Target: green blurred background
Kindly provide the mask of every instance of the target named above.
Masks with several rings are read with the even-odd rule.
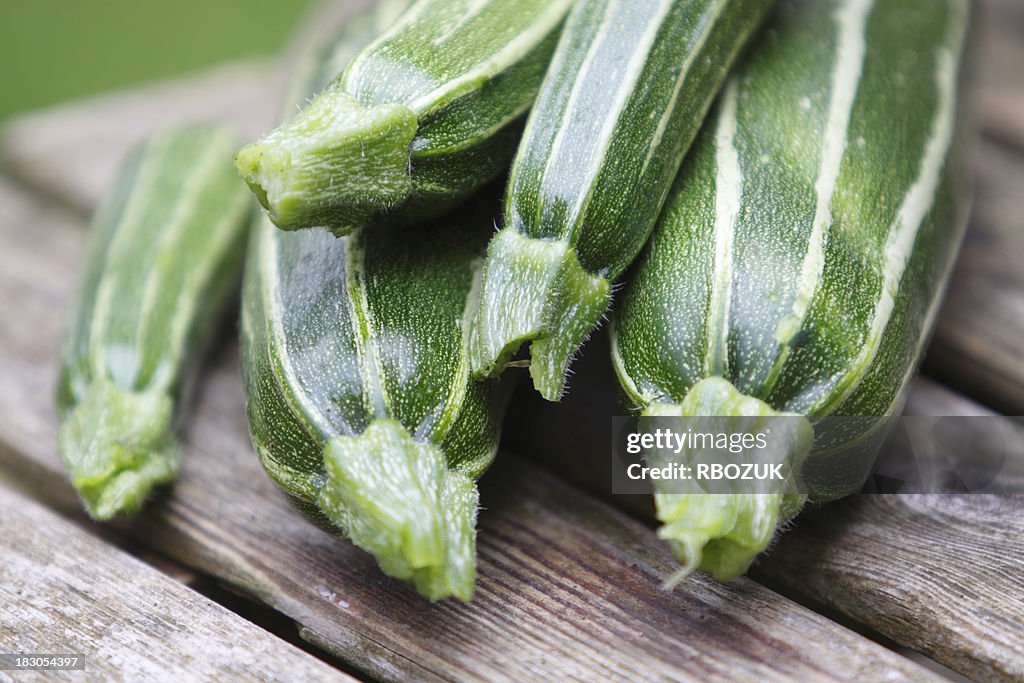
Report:
[[[0,0],[0,122],[17,112],[40,107],[92,93],[191,71],[216,63],[248,55],[272,54],[284,44],[296,23],[315,0]]]

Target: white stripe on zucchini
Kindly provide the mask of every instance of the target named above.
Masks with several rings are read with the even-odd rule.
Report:
[[[473,277],[465,298],[463,314],[459,322],[461,331],[459,359],[452,380],[452,390],[447,400],[440,406],[435,419],[423,423],[414,436],[417,438],[439,440],[451,430],[467,398],[468,391],[473,382],[468,352],[471,323],[479,299],[482,263],[483,258],[478,258],[471,263]]]
[[[365,282],[366,272],[364,247],[357,238],[349,239],[346,248],[346,279],[349,310],[354,322],[355,347],[363,380],[365,409],[368,414],[379,417],[390,414],[391,408],[387,394],[382,385],[381,378],[382,374],[381,361],[376,339],[372,332],[374,325]]]
[[[846,147],[849,123],[862,70],[865,51],[864,31],[868,15],[874,0],[848,0],[834,12],[838,28],[838,47],[833,69],[830,105],[822,155],[822,162],[815,188],[817,199],[811,237],[799,277],[799,282],[791,314],[782,319],[775,335],[781,345],[781,352],[766,380],[764,391],[770,391],[789,353],[788,343],[803,325],[808,306],[817,290],[824,266],[825,244],[828,238],[827,228],[832,224],[831,204]]]
[[[238,141],[226,128],[193,126],[163,131],[133,153],[95,219],[85,272],[67,333],[58,399],[61,416],[59,439],[60,454],[71,473],[72,481],[91,515],[101,520],[138,510],[153,487],[175,478],[180,453],[172,431],[183,391],[203,345],[217,328],[218,317],[238,284],[250,201],[234,174],[229,158]]]
[[[442,33],[432,40],[432,44],[435,48],[442,49],[446,47],[445,43],[456,35],[461,28],[479,15],[487,6],[488,0],[469,0],[469,5],[460,9],[461,11],[456,12],[457,17],[455,21],[449,23]]]
[[[138,229],[115,228],[112,239],[104,249],[106,253],[98,256],[103,260],[107,276],[98,281],[95,309],[90,318],[89,347],[93,352],[92,361],[94,367],[105,367],[107,360],[104,356],[111,351],[103,341],[110,323],[110,313],[115,296],[123,287],[118,280],[120,274],[112,265],[118,263],[133,264],[136,260],[130,252]],[[173,136],[164,136],[149,143],[132,184],[134,188],[120,221],[120,225],[137,226],[145,220],[145,213],[155,191],[154,185],[166,163],[165,154],[175,142]],[[135,378],[122,377],[121,380],[129,384],[134,383]],[[129,297],[132,290],[127,290]]]
[[[157,250],[162,255],[191,253],[188,245],[195,240],[206,240],[205,253],[195,255],[187,267],[190,274],[182,281],[167,274],[167,270],[155,264],[143,288],[143,306],[136,343],[140,349],[156,349],[162,344],[168,344],[160,353],[162,360],[153,370],[149,383],[164,387],[174,381],[178,366],[189,352],[188,338],[197,316],[196,310],[209,304],[205,299],[209,292],[222,288],[225,276],[215,264],[218,257],[233,250],[240,255],[234,262],[239,263],[244,252],[244,230],[239,230],[240,216],[247,216],[250,200],[244,193],[226,193],[219,214],[197,213],[203,180],[223,169],[231,150],[212,145],[203,162],[192,173],[184,190],[185,195],[192,198],[177,206],[169,228],[161,233]],[[235,266],[233,287],[240,285],[240,270]],[[154,330],[156,322],[168,321],[167,330]],[[169,312],[158,315],[148,314],[156,308]],[[174,298],[169,306],[160,297]],[[196,234],[197,230],[205,232],[205,236]],[[226,138],[225,143],[235,141]]]
[[[657,128],[649,146],[641,170],[640,175],[644,174],[663,139],[669,122],[675,113],[678,101],[683,89],[684,79],[677,79],[667,107],[662,111]],[[698,59],[704,52],[706,42],[711,34],[708,30],[700,33],[693,47],[688,51],[681,68],[684,74],[692,69],[694,60]],[[728,9],[732,0],[719,0],[704,20],[711,24],[717,22],[722,18],[722,14]]]
[[[248,260],[246,271],[258,268],[262,274],[260,281],[263,304],[267,310],[266,318],[270,342],[284,351],[276,355],[275,364],[283,376],[282,387],[290,387],[299,386],[298,374],[293,365],[286,342],[287,337],[283,327],[283,316],[273,315],[273,311],[281,309],[285,304],[280,289],[275,286],[280,280],[280,273],[278,269],[277,246],[278,236],[275,231],[264,228],[265,219],[255,221],[252,240],[259,242],[259,246]],[[284,395],[295,411],[307,416],[307,420],[315,428],[307,430],[310,436],[315,437],[316,433],[324,433],[330,429],[329,422],[313,403],[307,400],[304,393],[293,391],[285,391]],[[252,261],[258,258],[258,265]]]
[[[890,230],[885,249],[884,280],[865,343],[844,378],[836,384],[841,389],[832,397],[811,409],[814,413],[828,413],[840,406],[856,390],[879,350],[882,335],[890,320],[896,301],[896,297],[920,228],[933,203],[941,178],[945,158],[952,144],[955,131],[957,100],[958,55],[962,52],[966,23],[962,17],[951,21],[949,43],[939,48],[936,57],[937,68],[934,77],[939,100],[918,176],[905,196],[897,214],[897,220]],[[962,14],[967,11],[961,4],[959,9]]]
[[[312,99],[302,112],[238,153],[235,164],[277,226],[287,230],[325,226],[338,235],[375,221],[413,222],[444,213],[505,169],[518,136],[520,119],[532,103],[571,0],[418,0],[389,31],[359,53],[338,79]]]
[[[734,233],[740,207],[740,189],[742,185],[742,173],[739,163],[738,153],[735,147],[737,94],[736,82],[731,82],[726,88],[722,98],[722,110],[718,123],[716,138],[716,160],[715,245],[714,276],[709,308],[709,328],[707,354],[704,367],[708,376],[725,374],[728,369],[727,335],[732,282],[734,275],[733,263]]]
[[[582,103],[578,100],[590,81],[597,77],[594,71],[607,69],[610,65],[605,61],[608,49],[620,47],[623,39],[623,13],[629,9],[620,3],[610,3],[600,17],[600,22],[586,57],[578,70],[571,95],[563,110],[558,132],[541,176],[553,179],[551,193],[570,202],[570,215],[575,218],[568,227],[567,241],[571,244],[577,240],[583,227],[582,217],[593,196],[594,179],[606,165],[612,132],[620,122],[616,115],[588,115],[593,102]],[[630,52],[619,85],[613,92],[608,112],[620,113],[635,91],[649,52],[671,5],[669,1],[663,0],[645,21],[634,27],[635,35],[628,33]],[[574,143],[584,136],[593,140],[592,147],[582,151],[577,143],[566,149],[566,141],[572,138]],[[578,165],[573,174],[565,177],[557,166],[573,162]],[[652,155],[659,138],[648,145],[645,161]],[[511,187],[516,188],[518,162],[513,168]],[[582,119],[582,131],[569,124]],[[544,205],[543,210],[552,208]]]
[[[601,319],[610,301],[613,283],[644,245],[684,154],[732,62],[771,4],[768,0],[715,0],[685,1],[580,0],[570,15],[529,121],[511,172],[503,230],[492,240],[484,270],[481,298],[471,349],[474,371],[479,377],[500,374],[522,344],[530,343],[530,372],[537,390],[551,401],[561,396],[571,358]]]
[[[810,493],[825,500],[850,491],[871,466],[853,446],[876,442],[883,417],[897,409],[931,326],[965,226],[969,188],[959,90],[969,14],[967,0],[783,0],[768,30],[739,70],[683,168],[653,236],[616,308],[612,343],[613,364],[633,408],[647,415],[730,415],[794,415],[816,425],[809,463],[819,474],[824,463],[843,475],[842,485],[827,481]],[[782,525],[804,501],[800,495],[698,497],[660,490],[656,500],[665,536],[691,571],[697,565],[724,579],[742,572],[772,538],[748,529],[769,518]],[[833,415],[865,416],[862,427],[837,429],[823,418]],[[795,463],[807,451],[795,436],[789,454]]]
[[[213,155],[206,155],[186,180],[182,190],[183,200],[176,204],[165,228],[156,237],[157,242],[155,253],[172,253],[176,242],[187,232],[189,220],[195,220],[194,212],[197,204],[197,193],[209,172],[224,161]],[[165,271],[151,267],[141,286],[141,311],[145,312],[153,309],[157,295],[162,285]],[[147,324],[152,320],[143,315],[143,323],[137,329],[135,336],[135,345],[141,348],[146,337]],[[115,282],[113,278],[106,283],[105,294],[110,293]],[[193,302],[186,301],[185,311],[186,315]],[[175,307],[170,310],[177,312],[179,307]],[[220,221],[225,219],[221,216],[215,219]],[[213,234],[220,234],[215,229]],[[232,218],[229,211],[228,218]]]

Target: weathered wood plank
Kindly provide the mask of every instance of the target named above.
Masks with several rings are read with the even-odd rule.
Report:
[[[974,491],[1004,495],[1018,495],[1024,493],[1024,417],[1008,417],[1000,415],[939,383],[927,378],[920,378],[910,393],[903,415],[936,418],[954,416],[952,420],[906,420],[904,437],[910,438],[909,454],[922,470],[936,480],[937,486],[927,490],[945,492],[956,477],[962,484],[972,486]],[[951,462],[956,464],[955,475],[950,468]],[[901,444],[901,439],[895,438],[893,444]],[[1024,514],[1024,501],[1019,502]]]
[[[1016,680],[1024,671],[1024,499],[976,494],[957,495],[869,495],[852,497],[801,516],[757,564],[752,575],[790,596],[820,604],[964,674],[981,679]],[[654,519],[650,497],[610,495],[610,416],[620,413],[615,394],[615,381],[607,362],[607,340],[603,334],[593,340],[576,364],[572,391],[560,405],[548,404],[530,391],[520,391],[518,409],[510,415],[507,430],[511,446],[538,459],[598,497],[603,497],[643,519]],[[992,412],[927,379],[918,379],[913,386],[905,412],[909,415],[959,415],[992,416]],[[1021,482],[1024,468],[1024,429],[1005,435],[1013,458],[1003,475]],[[1001,423],[1001,429],[1014,430],[1013,424]]]
[[[236,358],[231,351],[209,375],[188,431],[183,475],[172,492],[123,529],[138,542],[240,588],[300,622],[310,640],[379,679],[464,679],[603,678],[613,680],[716,679],[720,680],[928,678],[918,666],[746,579],[724,587],[702,577],[669,594],[659,586],[675,569],[674,559],[648,528],[514,457],[500,456],[498,468],[484,479],[479,539],[480,575],[477,598],[471,605],[448,602],[430,606],[404,584],[386,579],[367,555],[313,527],[288,508],[259,465],[248,444]],[[81,226],[0,184],[0,248],[10,266],[0,270],[0,300],[6,324],[0,336],[0,461],[36,494],[64,510],[77,508],[54,450],[55,419],[51,407],[56,341],[84,235]]]
[[[800,517],[793,530],[782,537],[769,558],[760,564],[756,574],[772,578],[775,586],[786,586],[788,594],[803,596],[830,607],[973,679],[1018,681],[1024,678],[1024,561],[1024,498],[968,494],[960,495],[866,495],[852,497]]]
[[[852,497],[800,517],[791,533],[784,535],[767,561],[760,563],[758,572],[793,594],[824,604],[976,680],[1022,680],[1024,672],[1024,497],[974,494],[948,495],[866,495]],[[948,415],[993,416],[993,412],[935,383],[925,380],[917,382],[904,411],[907,415],[942,416]],[[1011,437],[1013,464],[1019,473],[1024,447],[1024,430]]]
[[[276,637],[128,555],[109,546],[44,507],[0,485],[0,605],[0,651],[7,653],[76,653],[84,655],[87,668],[74,679],[96,681],[127,680],[220,680],[341,681],[354,679]],[[0,671],[0,681],[25,680],[26,672]]]
[[[985,135],[1024,152],[1024,72],[1019,66],[1024,63],[1024,4],[1017,0],[980,0],[980,5],[977,82],[978,110]]]
[[[253,137],[265,131],[275,118],[283,92],[286,71],[281,62],[265,59],[253,59],[217,67],[189,78],[171,80],[134,90],[120,91],[16,118],[4,128],[2,142],[3,162],[17,178],[80,212],[87,213],[95,206],[102,192],[111,182],[124,155],[139,142],[164,126],[189,121],[223,121],[233,124],[245,137]]]
[[[1024,253],[1024,214],[1020,206],[1024,183],[1024,154],[984,141],[980,146],[980,159],[977,165],[977,186],[972,222],[948,289],[925,366],[927,372],[1003,413],[1024,415],[1024,268],[1021,263]],[[1024,110],[1018,114],[1024,121]]]
[[[948,291],[925,366],[927,372],[996,409],[1009,414],[1024,415],[1024,270],[1019,262],[1024,253],[1024,215],[1018,207],[1024,183],[1024,68],[1024,4],[1016,0],[983,0],[979,20],[977,81],[975,110],[983,133],[976,164],[976,194],[970,228]]]

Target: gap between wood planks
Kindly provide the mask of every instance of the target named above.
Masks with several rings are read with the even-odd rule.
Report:
[[[5,607],[0,613],[0,636],[4,652],[19,654],[83,655],[84,673],[73,676],[88,680],[147,679],[194,676],[199,671],[212,678],[312,680],[353,680],[336,670],[100,540],[4,485],[0,485],[0,547],[4,547],[4,562],[0,567],[0,596]],[[0,670],[0,680],[15,680]]]
[[[300,634],[301,627],[282,613],[219,581],[212,575],[200,573],[168,556],[153,550],[107,525],[97,523],[89,519],[82,507],[71,497],[63,504],[53,505],[53,498],[32,484],[38,483],[40,475],[25,477],[12,476],[6,468],[0,466],[0,491],[4,488],[45,505],[62,519],[91,536],[126,554],[133,556],[162,574],[216,603],[272,635],[333,667],[355,678],[359,673],[325,650],[314,645]],[[0,456],[0,463],[11,459],[10,453]],[[8,447],[0,441],[0,453]]]

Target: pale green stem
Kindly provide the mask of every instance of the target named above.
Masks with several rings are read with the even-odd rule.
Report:
[[[502,372],[522,344],[530,341],[530,372],[535,387],[547,400],[558,401],[563,394],[568,367],[574,355],[590,333],[599,323],[610,301],[611,286],[607,279],[586,272],[580,264],[572,247],[568,242],[531,238],[506,227],[492,240],[484,266],[480,302],[471,338],[470,351],[473,370],[477,376],[493,376]]]
[[[173,434],[173,400],[165,394],[158,392],[132,392],[121,389],[109,380],[102,378],[93,381],[80,402],[71,409],[62,422],[58,436],[59,452],[71,475],[72,482],[90,515],[97,520],[107,520],[117,515],[134,513],[140,508],[154,487],[172,481],[176,476],[180,459],[180,451]]]
[[[683,565],[670,584],[698,569],[707,571],[720,581],[728,581],[746,572],[753,560],[767,548],[779,527],[794,516],[807,500],[807,496],[797,489],[797,474],[791,474],[783,488],[772,488],[773,493],[757,492],[757,486],[744,482],[741,493],[705,492],[699,483],[687,484],[695,493],[680,493],[677,485],[655,480],[655,502],[658,519],[663,523],[657,534],[667,541]],[[713,377],[702,380],[692,387],[680,404],[655,403],[644,409],[643,416],[649,418],[667,417],[710,418],[696,423],[720,430],[723,423],[733,429],[741,424],[743,432],[753,435],[769,431],[773,462],[784,463],[787,472],[798,473],[813,443],[813,430],[807,418],[776,411],[762,401],[742,394],[723,378]],[[730,455],[732,462],[754,461],[753,453]],[[729,418],[744,418],[740,422]]]
[[[400,203],[412,193],[410,147],[418,127],[416,115],[406,107],[396,104],[364,106],[338,87],[329,87],[314,98],[304,110],[237,154],[235,160],[239,172],[278,227],[287,230],[326,226],[338,235],[345,234],[367,221],[371,215]]]
[[[469,601],[472,596],[475,577],[475,527],[478,504],[478,493],[474,481],[464,474],[449,469],[443,452],[437,445],[416,440],[395,419],[376,419],[360,436],[335,437],[327,445],[324,455],[326,479],[317,499],[321,510],[334,523],[345,529],[354,544],[372,554],[386,573],[400,579],[412,581],[420,592],[432,600],[453,596]]]

